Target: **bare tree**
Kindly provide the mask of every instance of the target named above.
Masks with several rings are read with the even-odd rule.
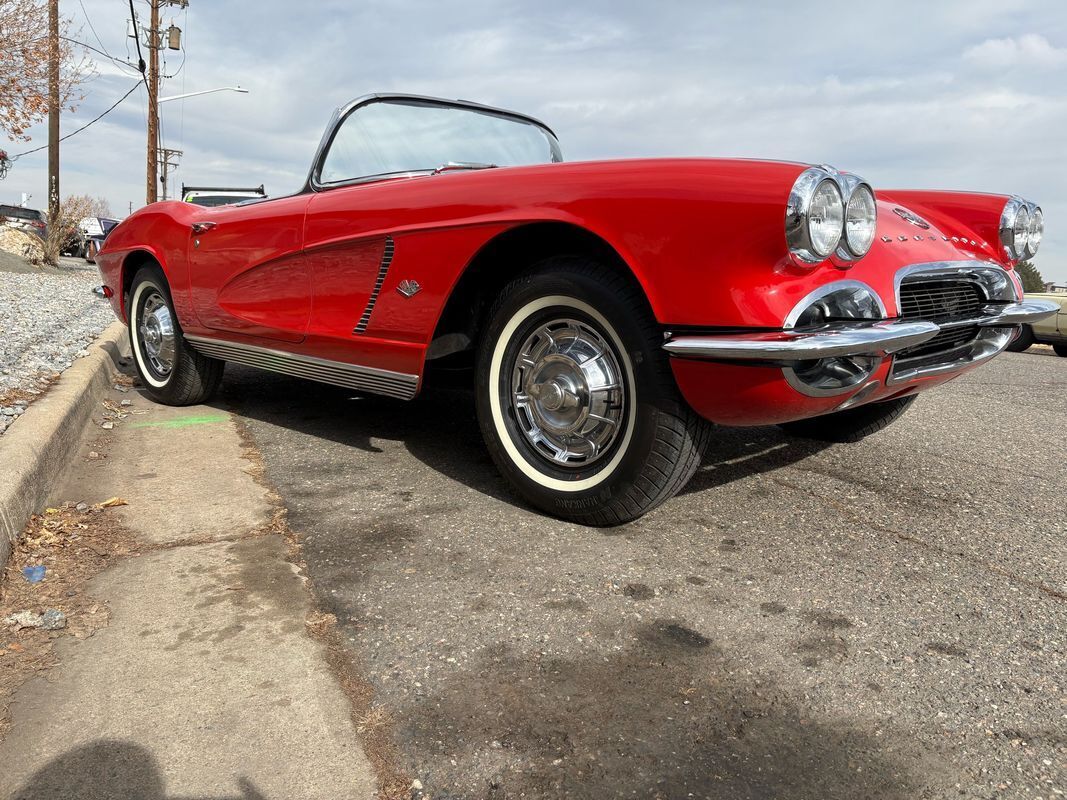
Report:
[[[114,216],[109,202],[106,198],[100,196],[92,197],[86,197],[89,202],[89,212],[86,216],[97,217],[111,218]]]
[[[94,200],[86,195],[72,195],[61,201],[59,213],[56,218],[48,220],[43,245],[43,263],[57,265],[60,253],[64,251],[73,238],[79,236],[81,221],[92,214]]]
[[[49,45],[48,38],[48,5],[46,0],[0,0],[0,129],[13,141],[28,141],[27,129],[44,119],[48,112]],[[71,20],[65,18],[61,23],[59,48],[60,64],[60,102],[64,109],[73,111],[82,98],[78,88],[91,74],[91,66],[78,46],[70,41]]]

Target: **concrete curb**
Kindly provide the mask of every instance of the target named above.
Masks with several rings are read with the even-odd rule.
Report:
[[[0,438],[0,567],[7,561],[13,543],[20,534],[32,514],[39,512],[48,502],[81,445],[91,414],[119,372],[118,361],[128,346],[127,330],[123,323],[115,321],[88,347],[89,355],[75,362],[43,398],[31,404],[23,415]]]

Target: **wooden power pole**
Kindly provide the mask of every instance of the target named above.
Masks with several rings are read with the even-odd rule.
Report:
[[[158,169],[158,93],[159,71],[159,51],[160,47],[159,12],[162,0],[148,0],[151,10],[150,25],[148,31],[148,39],[149,57],[147,81],[148,97],[146,203],[157,202]]]
[[[59,18],[58,0],[49,0],[49,65],[48,82],[49,100],[48,123],[48,206],[49,224],[53,224],[59,219],[60,197],[59,172],[60,120],[60,91],[59,87],[60,69]]]

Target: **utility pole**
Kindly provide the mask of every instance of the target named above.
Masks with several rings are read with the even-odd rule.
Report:
[[[60,204],[60,188],[59,184],[60,108],[59,76],[60,70],[59,21],[58,0],[49,0],[49,75],[48,79],[49,99],[48,134],[48,206],[49,224],[53,224],[58,220]]]
[[[158,160],[158,97],[160,33],[159,28],[159,11],[162,0],[148,0],[151,9],[150,24],[148,31],[149,60],[147,82],[148,93],[147,112],[147,158],[146,203],[152,203],[157,200]]]
[[[157,187],[160,152],[158,131],[159,125],[158,95],[159,85],[159,55],[163,45],[163,32],[160,28],[160,9],[164,6],[177,6],[184,9],[188,6],[188,0],[147,0],[150,7],[150,23],[147,33],[149,56],[146,80],[148,91],[147,157],[146,192],[146,203],[154,203],[158,198]],[[167,32],[168,47],[179,50],[181,30],[172,25]]]
[[[179,158],[183,155],[183,151],[163,147],[159,149],[159,163],[162,169],[161,183],[162,191],[162,200],[168,199],[168,181],[169,175],[172,170],[177,168],[177,162],[171,160]]]

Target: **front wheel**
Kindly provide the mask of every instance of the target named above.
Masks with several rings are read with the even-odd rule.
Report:
[[[1063,357],[1067,357],[1067,344],[1054,344],[1053,347],[1055,353],[1059,356]]]
[[[508,285],[495,303],[479,345],[476,394],[479,423],[488,448],[500,471],[527,501],[550,514],[587,525],[613,525],[632,521],[674,495],[696,471],[709,428],[681,399],[661,346],[662,336],[652,318],[643,295],[622,274],[582,258],[554,258]]]
[[[1032,326],[1026,325],[1022,325],[1017,337],[1007,346],[1006,350],[1010,352],[1023,352],[1030,348],[1035,342]]]
[[[834,443],[853,443],[883,429],[900,417],[916,399],[915,395],[864,405],[851,409],[787,423],[783,423],[779,426],[788,433],[795,436]]]
[[[165,278],[157,266],[148,266],[139,270],[134,277],[129,297],[129,332],[136,368],[144,387],[153,400],[167,405],[182,406],[203,403],[212,396],[220,384],[225,362],[204,356],[192,349],[184,339]]]

